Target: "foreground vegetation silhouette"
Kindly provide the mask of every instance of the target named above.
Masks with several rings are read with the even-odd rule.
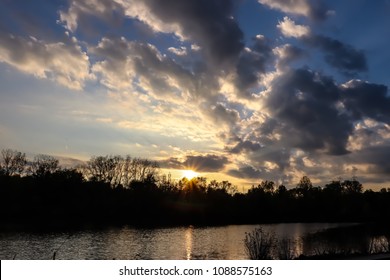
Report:
[[[261,227],[256,228],[250,232],[247,232],[244,241],[245,250],[249,259],[256,260],[263,260],[278,259],[282,260],[303,259],[317,259],[321,260],[332,259],[390,259],[390,236],[389,229],[380,225],[372,226],[360,224],[356,224],[343,227],[333,228],[308,234],[295,239],[284,237],[277,237],[274,232],[265,230]]]
[[[237,192],[235,187],[227,181],[208,181],[202,177],[172,181],[168,176],[159,176],[159,169],[157,163],[145,159],[117,156],[104,156],[92,157],[85,165],[72,169],[61,168],[57,159],[46,155],[38,155],[30,163],[23,153],[7,149],[1,152],[0,181],[0,210],[2,214],[1,227],[33,226],[42,228],[57,227],[120,225],[124,224],[136,226],[200,225],[247,224],[289,222],[375,222],[382,223],[390,220],[390,189],[383,188],[379,191],[365,190],[356,179],[331,182],[322,187],[314,187],[309,178],[304,176],[293,189],[277,185],[271,181],[264,181],[243,193]]]

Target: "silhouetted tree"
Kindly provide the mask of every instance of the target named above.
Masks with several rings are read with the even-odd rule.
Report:
[[[20,175],[21,175],[26,167],[27,162],[25,153],[22,153],[15,150],[8,149],[4,149],[1,151],[2,159],[0,163],[0,172],[7,176]]]
[[[45,177],[53,173],[59,169],[59,160],[54,157],[47,155],[40,154],[40,155],[35,156],[33,161],[31,162],[30,167],[30,173],[35,177],[36,177],[40,178]]]
[[[300,180],[298,184],[297,185],[296,192],[297,190],[297,195],[300,197],[305,196],[313,187],[313,186],[309,177],[305,176],[303,176]]]
[[[66,183],[67,185],[74,186],[78,186],[85,182],[82,173],[75,169],[58,169],[52,174],[56,181],[60,183]]]
[[[328,192],[335,194],[341,194],[343,187],[341,181],[333,181],[327,184],[326,184],[324,189],[327,193]]]
[[[221,182],[217,182],[216,180],[212,180],[207,186],[208,189],[211,190],[219,190],[225,193],[231,195],[235,195],[233,194],[237,193],[237,187],[233,185],[232,184],[232,183],[226,180],[225,180]]]
[[[85,175],[89,180],[96,181],[106,182],[112,184],[115,180],[118,175],[118,165],[121,160],[121,156],[110,156],[94,156],[88,161],[86,166],[84,170]]]
[[[157,162],[146,159],[144,159],[136,158],[132,160],[132,168],[133,176],[134,180],[142,182],[146,181],[149,182],[155,182],[157,179],[159,170],[159,166]]]
[[[114,156],[107,156],[95,156],[91,158],[83,169],[83,172],[87,179],[96,181],[107,182],[113,187],[122,186],[129,187],[133,181],[140,182],[156,182],[157,180],[159,167],[157,163],[146,159],[136,158],[132,158],[129,156],[123,157],[118,155]]]
[[[262,181],[259,186],[261,188],[265,191],[263,192],[269,193],[273,193],[275,189],[275,183],[272,181],[271,181],[265,180],[267,181]]]
[[[343,181],[332,181],[323,188],[313,186],[309,178],[305,175],[295,188],[289,189],[282,185],[275,189],[275,183],[271,181],[263,181],[258,186],[254,186],[246,193],[238,193],[233,185],[226,180],[221,182],[214,180],[208,183],[205,177],[198,177],[190,180],[183,178],[179,181],[163,179],[159,181],[158,166],[155,162],[145,159],[117,156],[92,157],[81,171],[60,168],[58,160],[51,156],[37,155],[29,165],[29,173],[23,173],[23,176],[7,176],[22,173],[22,167],[12,169],[12,158],[19,158],[23,164],[25,156],[19,152],[3,149],[1,167],[2,173],[0,177],[0,211],[5,220],[17,224],[40,222],[44,224],[54,221],[85,224],[90,222],[99,224],[124,223],[151,226],[167,224],[209,224],[288,222],[351,222],[382,221],[390,219],[390,190],[384,188],[377,192],[369,190],[362,192],[362,186],[356,179]]]
[[[279,195],[283,195],[287,193],[287,189],[286,186],[282,185],[280,185],[277,190],[277,194]]]
[[[342,182],[342,186],[345,192],[350,194],[357,193],[361,193],[363,190],[362,184],[358,181],[355,179],[351,179],[353,180],[346,180]]]

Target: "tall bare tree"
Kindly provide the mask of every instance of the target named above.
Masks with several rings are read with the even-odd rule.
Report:
[[[1,172],[2,173],[8,176],[18,175],[22,174],[26,167],[27,162],[25,153],[22,153],[18,151],[9,149],[3,149],[1,152],[2,159],[0,164],[0,168]]]
[[[114,156],[94,156],[89,160],[83,170],[84,175],[87,179],[92,180],[101,181],[109,183],[114,187],[121,185],[127,187],[134,181],[139,181],[143,182],[148,181],[156,181],[158,173],[158,164],[155,162],[139,158],[132,158],[128,155],[124,157],[118,155]]]
[[[102,181],[112,184],[114,180],[117,176],[117,164],[123,159],[119,156],[93,156],[87,163],[85,171],[87,178],[91,180]]]
[[[30,171],[34,177],[43,177],[53,173],[59,169],[59,161],[55,157],[47,155],[40,154],[40,155],[35,156],[33,162],[31,162]]]

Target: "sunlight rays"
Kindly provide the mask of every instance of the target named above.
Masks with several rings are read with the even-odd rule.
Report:
[[[182,176],[188,179],[189,180],[193,179],[194,178],[199,176],[199,173],[192,170],[182,170],[181,173],[182,171]]]

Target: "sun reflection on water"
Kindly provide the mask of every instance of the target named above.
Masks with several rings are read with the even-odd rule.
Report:
[[[186,259],[189,260],[192,258],[193,244],[193,226],[190,226],[186,229],[185,234],[185,241],[186,255]]]

